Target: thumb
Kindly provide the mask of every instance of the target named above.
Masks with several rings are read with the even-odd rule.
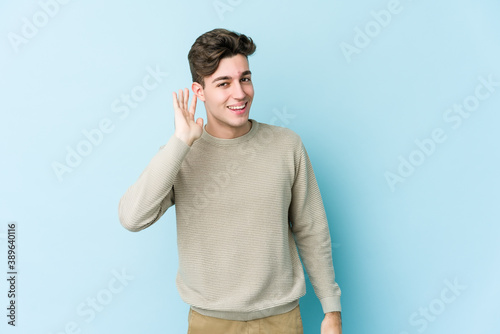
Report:
[[[204,122],[203,118],[198,118],[196,121],[196,122],[199,126],[203,128],[203,124]]]

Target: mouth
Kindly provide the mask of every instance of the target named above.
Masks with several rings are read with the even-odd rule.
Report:
[[[247,109],[248,102],[244,102],[244,103],[228,106],[227,107],[230,111],[238,115],[243,114]]]

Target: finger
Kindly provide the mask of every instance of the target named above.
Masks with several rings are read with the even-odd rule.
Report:
[[[179,107],[183,108],[182,107],[183,101],[183,90],[181,89],[179,89]]]
[[[173,97],[173,103],[174,109],[177,108],[178,108],[178,101],[176,92],[174,92],[172,93]]]
[[[203,128],[203,121],[204,123],[203,118],[198,118],[196,121],[196,122],[199,126]]]
[[[189,91],[186,87],[184,90],[184,106],[185,110],[188,110],[189,96]]]
[[[196,110],[197,101],[197,97],[195,93],[193,96],[191,107],[190,109],[190,113],[194,115],[194,114]]]

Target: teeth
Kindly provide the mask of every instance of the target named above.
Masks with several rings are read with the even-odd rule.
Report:
[[[227,107],[233,110],[239,110],[243,109],[246,105],[246,103],[244,105],[237,107],[233,107],[229,106]]]

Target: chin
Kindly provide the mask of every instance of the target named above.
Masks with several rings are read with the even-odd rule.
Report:
[[[225,111],[225,112],[218,114],[212,114],[212,116],[214,120],[215,121],[221,125],[224,124],[227,126],[235,128],[239,128],[246,125],[246,124],[249,120],[249,115],[248,111],[247,111],[240,115],[235,114],[230,111]]]
[[[243,126],[247,123],[249,119],[249,115],[247,114],[243,115],[242,115],[236,118],[233,118],[231,122],[229,123],[236,127]]]
[[[240,126],[245,124],[249,119],[249,114],[250,113],[246,112],[240,115],[229,114],[227,118],[226,116],[227,123],[236,126]]]

